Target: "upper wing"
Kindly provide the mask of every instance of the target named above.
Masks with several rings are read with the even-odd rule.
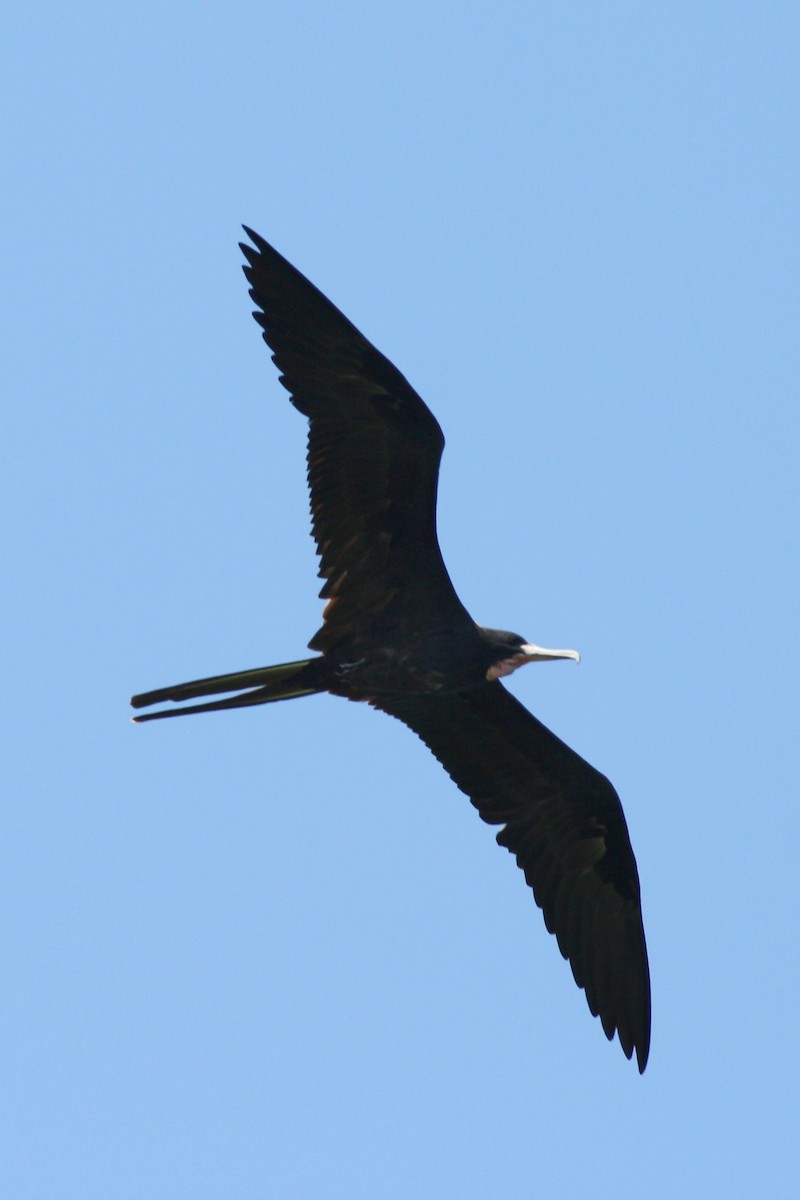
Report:
[[[259,311],[253,312],[294,405],[309,418],[308,468],[313,532],[321,559],[320,574],[326,581],[320,595],[329,598],[324,625],[309,645],[325,653],[345,635],[380,619],[394,600],[420,613],[433,604],[440,615],[465,617],[441,558],[435,524],[438,472],[444,439],[436,419],[399,371],[299,272],[258,235],[244,227],[256,248],[240,244],[249,265],[243,268]]]
[[[616,1030],[627,1058],[635,1048],[640,1073],[647,1062],[650,1037],[650,991],[648,961],[642,922],[638,874],[620,801],[611,783],[543,726],[497,681],[471,692],[435,696],[419,695],[379,698],[371,703],[403,721],[420,736],[488,823],[504,825],[496,840],[515,855],[564,957],[569,959],[576,982],[584,989],[592,1015],[599,1015],[609,1040]]]

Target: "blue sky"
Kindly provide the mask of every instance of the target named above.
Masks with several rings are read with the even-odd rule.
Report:
[[[260,1198],[524,1200],[531,1196],[788,1198],[797,1194],[798,517],[798,7],[785,3],[564,4],[145,3],[11,6],[3,37],[7,160],[2,196],[5,435],[3,453],[5,802],[0,833],[3,1194],[18,1198]],[[591,1017],[513,862],[420,743],[397,723],[328,697],[137,728],[127,722],[130,693],[184,679],[300,657],[321,613],[304,484],[304,422],[288,403],[252,321],[236,244],[246,220],[308,274],[405,373],[436,413],[447,437],[441,484],[440,539],[457,589],[476,619],[583,652],[583,663],[534,666],[514,676],[513,693],[618,786],[639,863],[654,988],[653,1053],[642,1079]]]

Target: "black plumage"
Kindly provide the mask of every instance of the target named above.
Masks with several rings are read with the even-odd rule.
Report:
[[[195,681],[134,696],[134,707],[236,692],[230,697],[137,716],[138,721],[272,702],[322,691],[369,703],[402,721],[420,736],[488,823],[501,826],[496,840],[514,854],[560,948],[609,1039],[617,1032],[624,1052],[644,1070],[650,1042],[650,987],[637,869],[620,801],[610,782],[550,732],[506,691],[498,680],[526,662],[577,655],[572,651],[544,650],[513,634],[476,625],[458,599],[442,559],[436,532],[436,495],[444,439],[437,421],[406,379],[314,286],[257,234],[245,229],[254,246],[242,244],[256,317],[293,404],[309,419],[308,468],[312,521],[326,603],[323,625],[309,643],[313,658]]]

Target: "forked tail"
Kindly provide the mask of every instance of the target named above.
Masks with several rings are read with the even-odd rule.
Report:
[[[178,702],[201,696],[230,692],[242,693],[226,699],[145,714],[132,718],[137,723],[187,714],[254,705],[304,696],[327,690],[319,666],[322,658],[315,658],[207,678],[155,690],[132,697],[131,704],[135,709],[166,701]]]

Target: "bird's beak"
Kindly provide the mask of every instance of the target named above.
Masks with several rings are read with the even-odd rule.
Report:
[[[533,644],[523,644],[519,651],[523,662],[545,661],[561,659],[571,659],[580,663],[580,654],[574,649],[549,649]]]

